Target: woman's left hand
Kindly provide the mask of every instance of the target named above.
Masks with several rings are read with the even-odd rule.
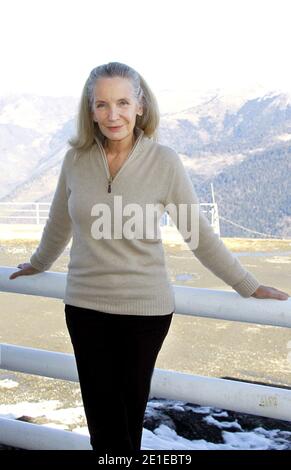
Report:
[[[269,299],[286,300],[289,298],[289,294],[272,287],[260,285],[257,289],[251,296],[260,299]]]

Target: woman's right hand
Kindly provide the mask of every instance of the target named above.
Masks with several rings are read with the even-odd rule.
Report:
[[[31,275],[40,273],[42,271],[40,271],[35,268],[29,263],[23,263],[16,266],[21,269],[20,270],[12,273],[9,277],[10,280],[14,279],[19,276],[26,275]]]

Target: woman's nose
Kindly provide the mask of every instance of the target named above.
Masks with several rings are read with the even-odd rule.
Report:
[[[116,108],[113,108],[109,109],[109,119],[111,120],[115,120],[118,116],[118,110]]]

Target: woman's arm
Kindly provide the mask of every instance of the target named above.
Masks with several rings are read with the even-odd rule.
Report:
[[[38,247],[32,255],[30,259],[30,264],[36,269],[41,272],[49,269],[54,262],[60,255],[70,240],[72,235],[72,228],[71,221],[68,210],[68,201],[70,190],[67,183],[69,160],[72,156],[72,148],[66,154],[63,160],[60,173],[58,180],[57,185],[51,205],[48,218]]]
[[[200,210],[199,201],[190,179],[177,153],[172,150],[169,156],[172,163],[170,171],[170,175],[167,175],[168,181],[168,190],[165,200],[165,205],[174,204],[177,209],[177,227],[194,254],[200,261],[203,265],[238,292],[242,297],[273,298],[285,300],[289,295],[274,288],[261,285],[254,275],[245,269],[234,255],[229,251],[216,233],[215,233],[208,220]],[[181,214],[181,208],[180,204],[187,206],[186,212],[188,221],[192,221],[191,225],[192,239],[190,244],[187,239],[187,234],[185,230],[185,226],[179,218],[179,214]],[[193,247],[193,239],[197,238],[195,245]],[[191,218],[191,210],[195,215]]]

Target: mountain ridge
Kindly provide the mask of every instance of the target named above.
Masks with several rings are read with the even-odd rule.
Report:
[[[175,149],[180,156],[192,180],[200,202],[211,202],[210,182],[214,184],[216,198],[221,215],[226,218],[260,232],[269,233],[274,236],[291,236],[290,188],[291,124],[291,94],[273,90],[257,96],[256,90],[240,95],[222,90],[215,90],[200,97],[197,95],[193,104],[185,108],[161,114],[159,133],[159,141]],[[14,95],[12,99],[0,97],[0,133],[2,145],[0,157],[4,170],[0,176],[0,201],[51,201],[60,169],[61,162],[67,148],[67,141],[74,133],[77,108],[77,99],[73,98],[36,97],[28,95],[18,97]],[[247,234],[228,224],[222,223],[222,236],[243,236]],[[25,110],[34,109],[25,122]],[[268,194],[268,211],[264,206],[266,200],[264,187]]]

